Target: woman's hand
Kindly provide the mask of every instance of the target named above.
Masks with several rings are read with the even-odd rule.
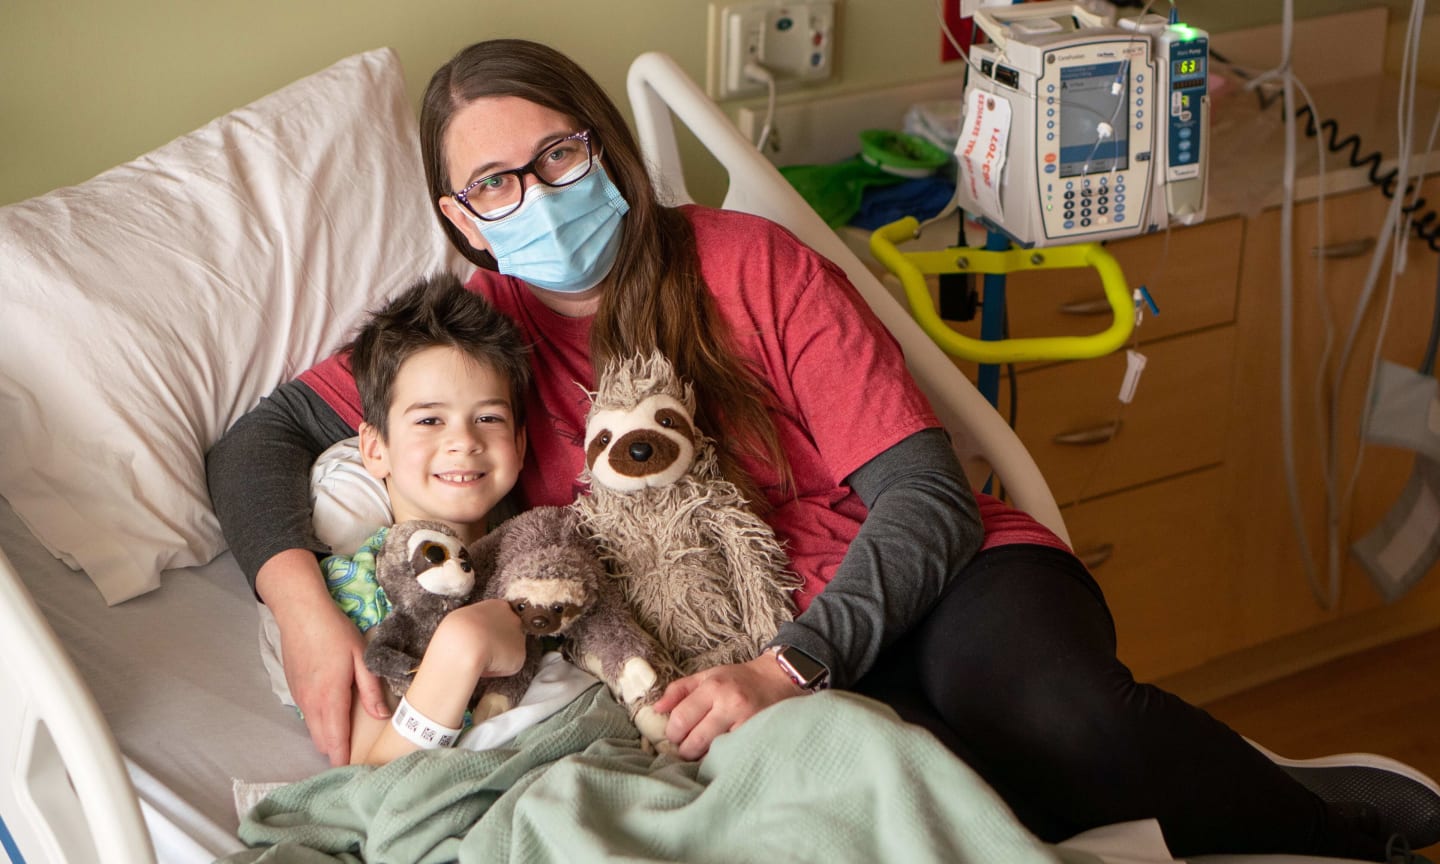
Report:
[[[257,574],[257,590],[273,613],[280,631],[282,657],[288,686],[317,749],[328,757],[333,766],[346,764],[350,760],[352,698],[358,698],[367,713],[379,720],[390,716],[380,680],[364,666],[364,642],[362,634],[330,597],[313,553],[298,549],[285,551],[271,558]]]
[[[767,652],[745,663],[715,667],[672,682],[653,708],[657,713],[669,715],[665,732],[668,739],[676,745],[681,758],[693,760],[705,755],[715,738],[738,727],[759,711],[785,699],[805,693],[780,667],[775,658]]]

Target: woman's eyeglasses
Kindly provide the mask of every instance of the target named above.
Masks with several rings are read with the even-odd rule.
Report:
[[[571,185],[587,176],[594,164],[591,143],[591,133],[587,130],[567,136],[546,147],[532,162],[525,166],[488,175],[472,182],[452,196],[481,221],[498,221],[517,211],[525,199],[525,175],[533,175],[544,185],[557,188]]]

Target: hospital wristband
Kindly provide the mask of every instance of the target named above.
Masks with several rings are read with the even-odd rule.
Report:
[[[430,719],[416,709],[403,696],[392,718],[391,724],[401,736],[422,749],[436,749],[454,746],[461,732],[461,728],[449,728]]]

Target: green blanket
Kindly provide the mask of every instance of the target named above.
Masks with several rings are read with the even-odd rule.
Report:
[[[229,862],[580,862],[601,860],[715,862],[760,861],[876,862],[1056,862],[1053,851],[1024,830],[988,786],[925,731],[901,723],[887,706],[852,694],[829,692],[779,703],[715,742],[706,758],[696,763],[644,753],[624,711],[598,686],[556,715],[519,736],[510,747],[481,752],[450,750],[417,752],[381,768],[341,767],[275,791],[252,810],[240,827],[240,837],[252,848],[222,860]]]

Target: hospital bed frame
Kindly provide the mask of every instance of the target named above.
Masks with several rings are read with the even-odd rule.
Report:
[[[26,864],[153,864],[155,848],[114,736],[79,672],[7,557],[0,550],[0,772],[0,846],[12,863],[21,861],[19,847],[27,849]],[[641,145],[651,160],[653,175],[673,204],[689,201],[671,115],[683,122],[724,166],[731,181],[723,206],[762,215],[785,225],[803,240],[840,265],[903,347],[910,369],[952,436],[958,453],[972,465],[977,457],[992,469],[1014,501],[1063,538],[1068,538],[1057,506],[1039,470],[1014,433],[942,351],[926,337],[893,296],[669,57],[653,52],[636,58],[629,72],[628,89]]]

